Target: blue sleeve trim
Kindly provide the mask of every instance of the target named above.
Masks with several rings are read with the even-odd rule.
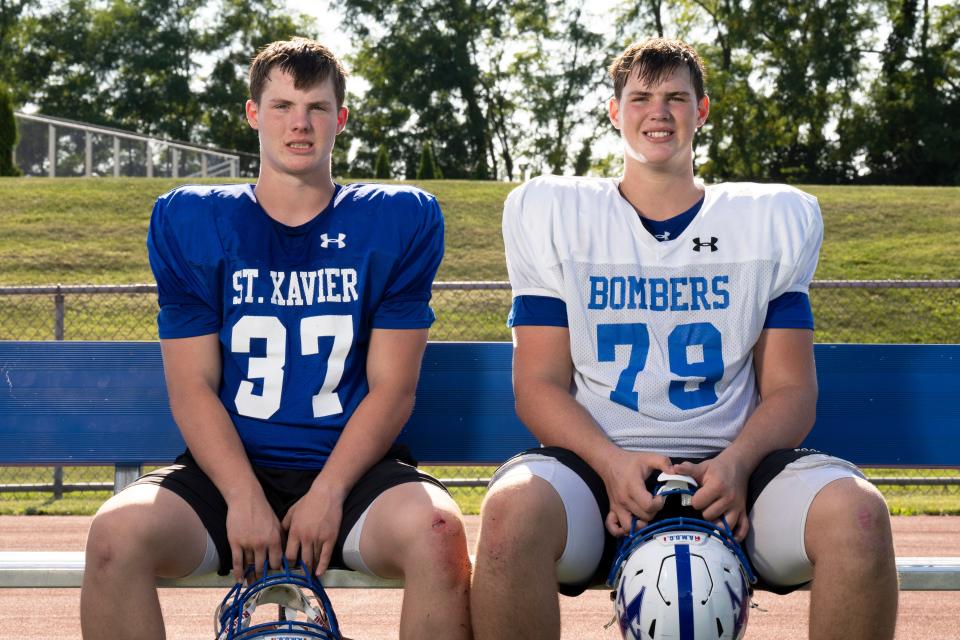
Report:
[[[788,292],[769,302],[764,328],[787,328],[814,329],[814,320],[809,297],[806,293],[794,292]]]
[[[391,329],[412,329],[429,328],[435,320],[435,314],[426,301],[416,302],[411,301],[406,303],[392,303],[381,307],[371,324],[372,328]]]
[[[179,338],[200,336],[219,332],[221,325],[219,317],[210,310],[207,306],[199,304],[180,304],[168,303],[161,306],[157,321],[160,338]]]
[[[562,299],[544,296],[525,295],[515,297],[507,320],[507,327],[524,326],[546,326],[569,327],[565,302]]]

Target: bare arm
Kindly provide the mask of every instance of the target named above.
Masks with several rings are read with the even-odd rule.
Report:
[[[241,579],[244,565],[253,564],[258,572],[262,569],[266,556],[270,557],[271,567],[280,568],[281,534],[278,520],[266,501],[236,430],[217,394],[221,378],[220,344],[216,333],[190,338],[161,340],[165,376],[173,416],[189,449],[199,465],[215,484],[228,505],[227,531],[233,557],[234,578]]]
[[[768,329],[763,332],[754,349],[754,363],[761,402],[729,449],[733,450],[751,470],[768,454],[774,450],[799,446],[809,433],[814,424],[818,391],[813,351],[813,332],[805,329]]]
[[[288,531],[286,554],[292,561],[300,550],[304,559],[322,573],[328,564],[340,525],[343,501],[358,479],[387,452],[412,412],[421,363],[427,339],[427,330],[397,330],[373,329],[366,364],[369,390],[347,423],[332,453],[307,494],[291,508],[284,519],[283,525]]]
[[[514,328],[514,386],[518,416],[543,445],[564,447],[576,453],[602,477],[612,506],[606,518],[607,527],[615,535],[621,535],[630,529],[632,516],[637,516],[639,526],[645,525],[662,506],[662,498],[653,498],[645,488],[645,478],[654,469],[665,470],[671,466],[668,458],[650,453],[627,452],[610,441],[586,409],[575,400],[570,391],[573,367],[569,344],[569,332],[567,328],[538,326],[523,326]]]
[[[694,499],[694,507],[702,510],[705,519],[714,520],[723,515],[740,540],[745,537],[749,525],[745,509],[746,487],[750,475],[762,459],[775,449],[798,447],[813,426],[817,396],[817,384],[813,352],[813,332],[805,329],[766,329],[754,347],[754,360],[760,403],[732,444],[715,458],[698,465],[678,465],[677,472],[693,475],[702,485]]]

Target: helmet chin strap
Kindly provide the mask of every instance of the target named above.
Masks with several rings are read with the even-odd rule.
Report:
[[[687,507],[691,506],[693,494],[698,487],[698,483],[692,477],[684,475],[661,473],[658,477],[657,481],[663,483],[657,490],[657,495],[665,495],[680,494],[682,506]]]

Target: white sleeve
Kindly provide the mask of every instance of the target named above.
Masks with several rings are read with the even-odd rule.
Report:
[[[552,198],[541,198],[543,189],[533,189],[529,182],[513,190],[505,200],[502,227],[507,266],[513,297],[528,295],[562,298],[562,287],[559,276],[558,261],[553,247],[550,220],[551,213],[550,209]]]
[[[783,263],[780,277],[776,287],[776,297],[785,293],[808,293],[810,283],[813,279],[816,270],[823,237],[823,224],[819,206],[815,196],[795,191],[789,201],[788,207],[790,214],[781,232]]]

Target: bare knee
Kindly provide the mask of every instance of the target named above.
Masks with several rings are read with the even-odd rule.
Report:
[[[481,509],[482,520],[478,554],[504,559],[521,554],[550,554],[555,561],[561,555],[566,538],[566,523],[563,505],[555,490],[540,478],[533,477],[496,487],[486,498]]]
[[[137,505],[126,505],[113,507],[108,503],[97,514],[92,521],[86,543],[86,564],[85,571],[95,574],[106,574],[126,571],[145,560],[144,545],[141,541],[143,534],[141,527],[142,517],[142,509]]]
[[[428,569],[433,578],[449,584],[465,583],[469,580],[470,563],[467,551],[465,527],[459,509],[435,505],[417,511],[408,519],[406,529],[396,532],[401,539],[402,557],[401,564],[405,575],[424,568]]]
[[[881,493],[866,480],[849,478],[835,481],[824,487],[816,497],[810,508],[805,533],[805,541],[808,555],[813,563],[841,558],[854,562],[865,569],[889,565],[894,555],[888,507]]]
[[[206,531],[196,514],[183,499],[169,491],[146,485],[135,485],[107,501],[98,512],[91,525],[86,544],[86,569],[92,575],[123,574],[178,576],[186,574],[199,563],[206,549]]]

